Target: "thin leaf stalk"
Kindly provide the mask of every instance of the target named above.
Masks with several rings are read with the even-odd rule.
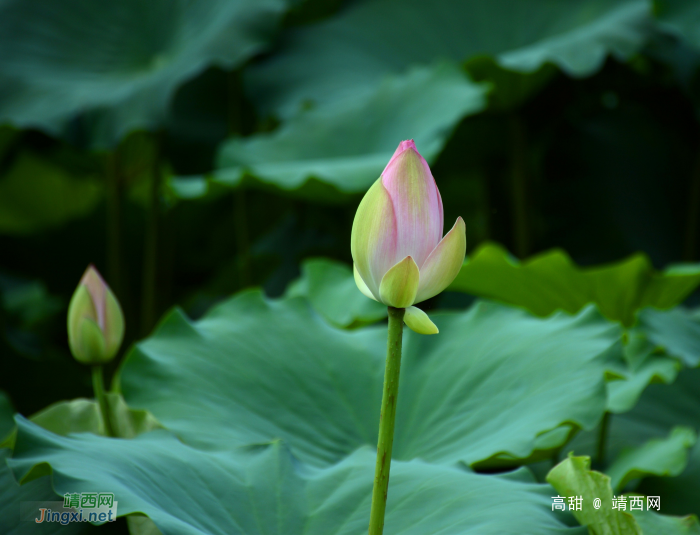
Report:
[[[107,240],[108,276],[113,290],[117,296],[123,297],[121,265],[122,257],[121,247],[122,223],[122,184],[118,150],[117,148],[107,156],[106,172],[107,178],[107,231]]]
[[[248,228],[248,212],[246,204],[246,195],[245,190],[240,189],[234,192],[234,200],[235,204],[234,213],[235,235],[237,246],[239,281],[239,288],[244,288],[251,284],[251,273],[250,250]]]
[[[527,161],[527,144],[526,129],[523,119],[517,114],[512,117],[510,125],[511,129],[511,172],[513,227],[513,232],[516,253],[521,259],[526,257],[530,252],[531,243],[530,228],[530,221],[528,211],[528,184]]]
[[[597,445],[596,460],[600,468],[602,469],[605,461],[605,455],[607,444],[607,440],[610,423],[611,412],[606,411],[603,416],[600,426]]]
[[[103,365],[96,365],[92,367],[92,379],[94,394],[98,402],[99,409],[103,420],[107,436],[112,437],[116,436],[112,425],[109,408],[104,387],[103,372]]]
[[[688,262],[697,260],[697,244],[700,225],[700,143],[697,150],[695,163],[689,186],[688,197],[688,210],[685,228],[685,239],[683,259]]]
[[[371,505],[369,535],[381,535],[383,531],[392,453],[401,361],[404,309],[400,308],[388,307],[388,330],[387,353],[380,418],[376,466]]]
[[[156,316],[157,286],[160,215],[160,194],[162,174],[161,167],[161,136],[157,134],[155,152],[153,160],[148,209],[145,230],[142,285],[142,305],[141,310],[142,332],[145,336],[155,326]]]

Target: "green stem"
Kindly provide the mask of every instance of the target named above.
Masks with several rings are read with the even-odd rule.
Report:
[[[700,226],[700,147],[699,145],[694,168],[690,183],[690,189],[688,193],[688,208],[687,221],[685,227],[684,261],[692,261],[696,260],[697,252],[698,227]]]
[[[104,387],[103,376],[103,368],[100,364],[92,367],[92,378],[94,393],[99,405],[101,415],[104,423],[106,434],[111,437],[115,437],[116,436],[113,430]]]
[[[241,132],[242,104],[241,79],[240,70],[230,71],[227,75],[228,94],[227,105],[227,116],[228,132],[229,136],[236,134]]]
[[[369,530],[369,535],[382,535],[383,529],[390,471],[390,467],[394,434],[395,418],[398,393],[401,358],[404,309],[388,307],[388,334],[387,353],[380,420],[374,483],[372,497]]]
[[[108,185],[107,208],[107,218],[108,240],[107,256],[108,275],[112,291],[123,300],[123,292],[121,276],[121,239],[122,217],[122,190],[119,163],[118,148],[107,156],[107,179]]]
[[[157,263],[159,243],[160,197],[161,179],[161,156],[160,152],[161,148],[160,136],[157,136],[152,172],[149,205],[146,224],[144,247],[144,263],[142,279],[142,331],[144,335],[148,334],[155,324],[156,318]]]
[[[251,283],[250,256],[248,233],[248,219],[246,203],[245,191],[241,189],[234,192],[235,206],[234,211],[235,223],[235,233],[237,245],[239,280],[239,289],[245,288]]]
[[[609,426],[610,416],[610,412],[606,411],[602,419],[600,426],[597,446],[597,450],[596,459],[602,470],[603,465],[605,458],[605,454],[607,438]]]
[[[511,120],[511,158],[513,229],[516,253],[521,259],[526,257],[530,251],[530,233],[528,212],[527,169],[527,138],[525,124],[520,116],[514,115]]]
[[[234,193],[234,233],[236,241],[238,261],[239,289],[247,287],[251,282],[250,255],[248,233],[248,220],[245,190],[239,188]],[[230,137],[241,133],[242,113],[241,71],[230,71],[228,75],[228,98],[227,102],[228,128]]]

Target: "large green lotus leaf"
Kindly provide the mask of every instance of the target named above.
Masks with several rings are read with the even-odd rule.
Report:
[[[627,334],[627,343],[625,348],[626,366],[615,370],[625,380],[608,382],[608,407],[611,412],[618,413],[626,412],[633,408],[645,388],[651,383],[672,383],[683,364],[693,368],[700,363],[700,323],[697,312],[680,307],[664,311],[649,307],[638,312],[636,325]]]
[[[687,425],[700,432],[700,369],[683,370],[676,381],[671,385],[652,385],[641,399],[639,404],[633,411],[620,416],[616,426],[612,428],[611,442],[613,447],[620,447],[624,440],[628,443],[634,436],[648,436],[652,433],[659,437],[661,429],[667,429],[673,425]],[[700,443],[697,442],[689,454],[688,463],[685,469],[679,476],[670,478],[654,477],[645,479],[639,489],[648,494],[663,496],[665,510],[677,514],[693,513],[700,515]]]
[[[653,512],[636,510],[631,512],[636,520],[644,535],[700,535],[700,523],[697,517],[693,515],[683,517],[658,514]]]
[[[72,176],[59,166],[41,158],[27,153],[20,153],[10,168],[0,179],[0,234],[26,234],[43,230],[86,215],[92,211],[102,199],[103,191],[102,184],[92,178],[81,178]],[[0,6],[0,28],[2,25],[2,10]]]
[[[70,401],[63,401],[55,403],[31,416],[30,420],[34,423],[53,433],[63,436],[77,433],[91,433],[104,436],[107,434],[99,406],[95,400],[78,398]],[[130,409],[120,394],[110,392],[106,394],[112,426],[116,435],[121,438],[132,438],[142,433],[162,427],[148,411]],[[13,447],[16,435],[14,431],[0,446]],[[11,427],[14,428],[14,420]]]
[[[602,473],[590,470],[590,458],[585,456],[579,457],[569,456],[550,471],[546,479],[556,490],[558,494],[563,496],[568,506],[568,497],[582,497],[581,509],[575,504],[572,512],[582,526],[588,526],[590,535],[642,535],[641,529],[634,518],[630,513],[612,509],[613,492],[610,483],[610,478]],[[599,499],[601,504],[598,508],[594,507],[594,499]]]
[[[248,71],[249,93],[265,112],[273,111],[285,117],[293,116],[300,107],[309,101],[316,104],[336,103],[346,97],[372,92],[380,80],[389,73],[402,72],[414,64],[428,64],[443,58],[460,62],[489,55],[502,68],[530,74],[550,62],[572,76],[584,76],[595,72],[610,53],[623,59],[636,52],[645,41],[649,4],[643,0],[575,0],[570,2],[497,0],[487,2],[443,0],[424,2],[417,0],[360,1],[329,20],[290,31],[283,40],[279,52],[264,62]]]
[[[127,515],[127,523],[130,535],[162,535],[162,533],[149,517],[139,513]]]
[[[217,452],[206,452],[186,446],[164,431],[156,431],[129,441],[108,439],[91,435],[58,437],[26,421],[18,420],[19,434],[14,458],[9,461],[18,479],[31,477],[32,466],[46,462],[52,467],[54,488],[58,493],[109,490],[119,502],[118,514],[141,512],[148,515],[164,535],[237,534],[355,534],[365,532],[368,524],[375,455],[371,448],[363,448],[334,466],[323,469],[313,469],[295,460],[281,442]],[[521,534],[524,528],[529,533],[582,533],[575,528],[567,528],[549,509],[551,488],[518,478],[479,475],[458,468],[430,465],[421,461],[395,462],[392,466],[385,524],[387,533],[420,535],[425,533],[464,534]]]
[[[34,423],[56,434],[65,435],[72,433],[84,433],[105,434],[105,427],[97,404],[94,400],[78,398],[74,400],[57,402],[33,415],[31,419]]]
[[[579,268],[563,250],[554,249],[534,256],[522,262],[512,257],[507,251],[497,244],[484,243],[465,262],[458,276],[448,289],[495,299],[523,307],[540,316],[546,316],[557,310],[575,313],[588,303],[595,302],[605,317],[630,326],[634,323],[636,310],[649,306],[664,309],[670,308],[682,302],[700,283],[700,264],[673,265],[662,272],[655,271],[646,255],[637,254],[617,263],[589,268]]]
[[[659,384],[652,384],[644,392],[634,409],[626,413],[614,416],[610,430],[610,452],[617,454],[622,448],[638,445],[650,439],[667,436],[672,427],[679,425],[696,429],[700,429],[700,391],[697,387],[700,382],[700,369],[684,369],[678,375],[677,379],[671,385]]]
[[[624,414],[612,415],[609,425],[609,434],[606,446],[606,459],[614,459],[628,448],[638,448],[648,441],[667,437],[674,426],[683,426],[691,428],[697,432],[700,428],[700,368],[682,370],[673,384],[652,384],[644,392],[634,409]],[[648,477],[642,481],[639,490],[651,495],[658,495],[662,497],[662,511],[673,514],[700,514],[700,443],[697,442],[689,454],[686,469],[677,477]],[[571,450],[578,454],[584,453],[589,454],[596,450],[597,429],[596,431],[583,433],[565,448]]]
[[[687,367],[697,367],[700,363],[700,318],[698,318],[698,311],[689,310],[682,307],[678,307],[667,311],[662,311],[647,307],[638,314],[639,328],[658,349],[681,360]]]
[[[486,104],[487,85],[474,83],[457,67],[444,63],[431,67],[413,69],[407,74],[386,79],[372,94],[345,100],[340,104],[324,109],[313,109],[300,114],[287,122],[277,131],[245,138],[235,138],[223,143],[219,153],[216,170],[209,181],[235,187],[242,181],[283,190],[300,190],[295,194],[313,197],[337,197],[339,193],[363,193],[380,175],[401,140],[413,138],[424,157],[430,161],[438,155],[455,125],[465,116],[483,110]],[[171,187],[177,195],[188,198],[205,194],[208,190],[207,179],[172,180]]]
[[[646,332],[640,328],[635,328],[625,334],[624,359],[612,365],[608,373],[615,379],[607,383],[608,393],[608,411],[615,413],[624,413],[633,408],[648,385],[652,383],[672,383],[683,365],[678,360],[659,353],[658,346],[650,340]]]
[[[105,436],[106,432],[100,409],[96,401],[91,399],[77,399],[70,401],[58,402],[34,415],[30,418],[32,422],[56,434],[64,436],[73,433],[91,433]],[[132,438],[140,434],[161,427],[152,415],[146,411],[129,409],[121,395],[114,393],[107,393],[107,399],[114,432],[121,438]]]
[[[622,380],[612,380],[607,384],[608,392],[608,411],[618,414],[626,412],[633,408],[644,391],[651,383],[664,383],[669,384],[674,381],[680,369],[680,364],[673,359],[649,355],[638,367],[625,370],[620,373]]]
[[[213,449],[283,438],[297,457],[316,465],[335,463],[362,445],[376,445],[386,345],[386,326],[347,331],[333,327],[312,312],[303,298],[267,302],[257,290],[241,294],[214,308],[201,320],[193,324],[178,309],[168,314],[152,337],[138,344],[128,355],[117,379],[130,407],[146,409],[188,444]],[[406,330],[394,449],[395,458],[405,460],[420,458],[433,463],[511,464],[563,444],[572,429],[595,427],[605,408],[604,371],[612,354],[619,358],[619,326],[604,320],[592,307],[573,317],[561,313],[543,321],[521,310],[491,303],[479,303],[467,312],[432,315],[441,333],[427,338]]]
[[[96,145],[113,145],[127,132],[137,129],[153,129],[162,125],[171,96],[180,83],[195,76],[213,63],[228,68],[238,65],[260,50],[267,41],[285,7],[283,0],[201,0],[197,2],[174,0],[99,2],[38,0],[30,3],[19,0],[4,0],[0,5],[0,122],[8,121],[20,127],[37,127],[52,133],[62,133],[69,119],[79,113],[91,112],[86,121]]]
[[[610,476],[612,488],[616,490],[621,490],[629,480],[650,475],[665,476],[678,476],[686,467],[688,459],[688,450],[696,443],[696,434],[692,428],[679,426],[673,429],[668,437],[659,439],[653,439],[639,447],[623,450],[610,466],[606,470],[606,474]]]
[[[58,501],[62,500],[53,490],[49,477],[40,478],[21,486],[17,482],[6,462],[11,450],[0,448],[0,532],[4,535],[73,535],[93,530],[91,525],[75,524],[62,525],[57,523],[48,523],[39,524],[21,519],[22,503],[31,502]]]
[[[681,475],[672,478],[652,477],[644,480],[638,489],[648,494],[662,496],[665,509],[674,514],[684,514],[693,513],[700,516],[700,442],[696,442],[695,446],[690,452],[687,466]],[[696,424],[696,430],[700,427]]]
[[[547,481],[564,497],[582,497],[581,510],[576,505],[573,513],[582,525],[588,526],[590,535],[678,535],[690,533],[700,533],[700,526],[695,516],[677,517],[660,515],[648,510],[627,512],[612,508],[613,491],[610,477],[599,472],[590,470],[590,457],[578,457],[570,456],[553,468],[547,476]],[[593,503],[597,497],[601,502],[597,509]],[[642,497],[642,508],[645,501]],[[632,498],[628,496],[628,504]]]
[[[352,327],[376,321],[387,316],[387,307],[363,295],[358,289],[354,279],[352,268],[343,263],[327,259],[318,258],[306,260],[301,266],[302,276],[291,284],[288,288],[285,295],[289,297],[301,296],[306,297],[313,308],[317,312],[332,324],[341,327]]]
[[[663,28],[681,37],[694,47],[700,50],[700,4],[693,0],[654,0],[654,12]]]
[[[71,401],[58,402],[37,413],[30,418],[31,422],[55,434],[63,436],[78,433],[89,433],[105,436],[106,432],[98,405],[94,400],[76,399]],[[0,528],[4,519],[19,517],[20,501],[31,501],[56,500],[47,476],[19,487],[5,464],[4,455],[0,455],[0,487],[6,486],[4,495],[0,491],[0,499],[8,502],[7,506],[11,513],[4,513],[0,504]],[[110,408],[113,427],[120,438],[132,438],[139,434],[161,427],[155,419],[146,411],[129,409],[120,394],[106,393]],[[16,530],[8,533],[55,533],[56,531],[42,525],[30,529],[31,523],[18,522]],[[158,535],[145,530],[153,525],[149,520],[143,517],[135,521],[129,520],[129,524],[134,523],[138,526],[130,530],[131,535]],[[0,439],[11,433],[0,445],[14,448],[16,438],[16,430],[11,412],[9,418],[9,426],[4,433],[0,434]],[[85,526],[74,526],[69,530],[60,531],[60,533],[77,533],[85,530]],[[0,529],[4,535],[7,530]]]

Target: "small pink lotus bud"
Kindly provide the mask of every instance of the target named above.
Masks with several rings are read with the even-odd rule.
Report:
[[[405,308],[434,296],[442,291],[454,280],[462,265],[466,249],[465,224],[460,216],[451,230],[443,237],[443,209],[440,193],[427,163],[418,152],[413,140],[402,141],[380,177],[368,191],[359,206],[353,223],[351,245],[356,281],[359,289],[367,296],[392,307]]]
[[[121,308],[115,296],[94,266],[90,265],[85,272],[71,300],[68,311],[68,333],[70,349],[74,357],[82,363],[92,365],[105,363],[111,360],[116,354],[122,342],[124,331],[124,320]]]

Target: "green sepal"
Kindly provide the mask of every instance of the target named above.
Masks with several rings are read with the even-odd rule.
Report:
[[[430,335],[439,333],[437,326],[433,323],[424,311],[414,306],[411,306],[405,309],[404,322],[410,329],[419,334]]]
[[[92,319],[84,318],[78,323],[77,343],[77,347],[72,348],[74,358],[84,364],[92,365],[103,364],[110,361],[113,356],[108,355],[104,336],[98,325]]]
[[[405,308],[411,306],[415,300],[420,278],[419,268],[411,256],[407,256],[386,272],[381,281],[379,292],[382,302],[387,305],[397,308]]]

